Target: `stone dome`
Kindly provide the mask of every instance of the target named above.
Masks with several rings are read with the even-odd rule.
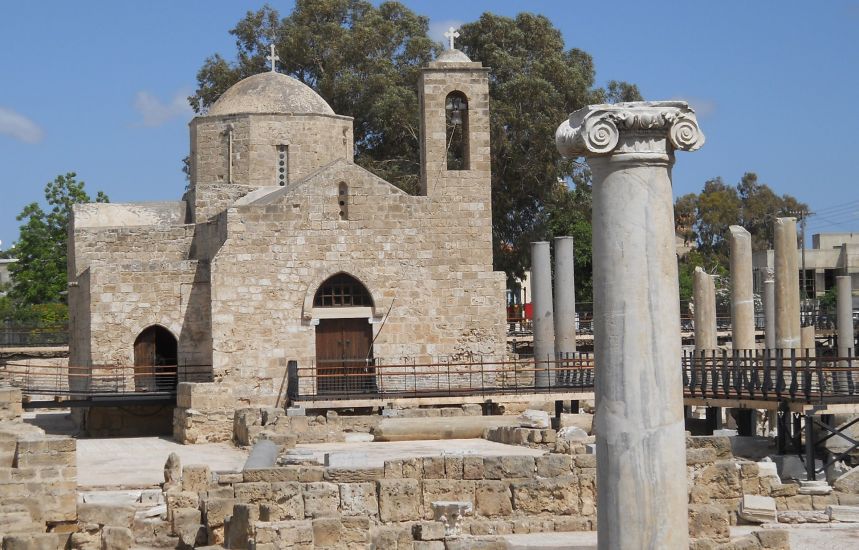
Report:
[[[270,71],[248,77],[230,87],[208,110],[208,115],[215,116],[254,113],[277,113],[334,115],[335,113],[325,100],[308,86],[289,76],[279,73]]]
[[[463,52],[457,49],[446,49],[439,55],[435,61],[439,63],[470,63],[471,59]]]

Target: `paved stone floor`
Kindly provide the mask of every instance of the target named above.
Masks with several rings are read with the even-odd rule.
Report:
[[[194,464],[206,464],[213,470],[239,470],[243,466],[248,453],[227,443],[184,445],[175,442],[170,438],[141,437],[135,438],[77,439],[78,486],[83,488],[104,487],[143,488],[152,487],[163,481],[163,466],[169,454],[175,451],[179,456],[183,465]]]
[[[305,444],[297,445],[292,454],[300,454],[311,455],[322,463],[326,454],[331,455],[331,460],[336,460],[339,467],[383,467],[385,461],[430,456],[440,456],[444,454],[491,456],[514,455],[541,456],[545,451],[519,446],[512,446],[480,439],[454,439],[452,440],[432,440],[389,442],[356,442]]]
[[[799,526],[785,527],[790,533],[790,550],[843,550],[859,548],[859,525],[842,524],[833,526]],[[574,533],[540,533],[507,535],[503,537],[509,550],[554,550],[558,549],[575,550],[589,550],[598,548],[596,532],[576,532]],[[740,537],[761,528],[757,526],[739,526],[731,529],[732,537]]]

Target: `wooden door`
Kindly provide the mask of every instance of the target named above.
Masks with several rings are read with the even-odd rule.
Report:
[[[134,344],[134,381],[135,391],[174,391],[178,382],[177,375],[177,343],[175,338],[168,330],[158,326],[151,326],[140,333]]]
[[[317,383],[317,394],[340,394],[373,392],[376,386],[374,370],[371,366],[372,358],[372,327],[366,318],[348,318],[344,319],[322,319],[316,329]]]

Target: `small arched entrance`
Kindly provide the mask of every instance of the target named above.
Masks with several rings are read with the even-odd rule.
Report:
[[[371,393],[376,391],[375,369],[373,368],[372,329],[367,312],[373,306],[372,299],[366,287],[351,275],[339,273],[322,282],[314,297],[313,304],[315,312],[321,313],[316,333],[317,394],[330,394]]]
[[[134,345],[134,357],[135,391],[159,391],[166,392],[175,391],[178,382],[177,375],[178,344],[176,339],[170,331],[160,325],[153,325],[143,330],[136,339]]]

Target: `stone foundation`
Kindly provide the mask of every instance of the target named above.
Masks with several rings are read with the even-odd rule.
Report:
[[[186,444],[231,441],[233,437],[233,424],[234,412],[240,404],[236,400],[230,387],[215,383],[202,383],[180,382],[177,389],[177,401],[173,416],[173,436],[176,441]]]
[[[141,405],[143,406],[106,407],[93,407],[85,412],[85,433],[92,437],[114,437],[119,436],[130,437],[171,435],[173,431],[173,407],[169,405]]]
[[[0,540],[3,548],[64,548],[76,521],[76,472],[75,442],[72,438],[46,435],[40,428],[21,422],[21,390],[0,387],[0,449]]]

